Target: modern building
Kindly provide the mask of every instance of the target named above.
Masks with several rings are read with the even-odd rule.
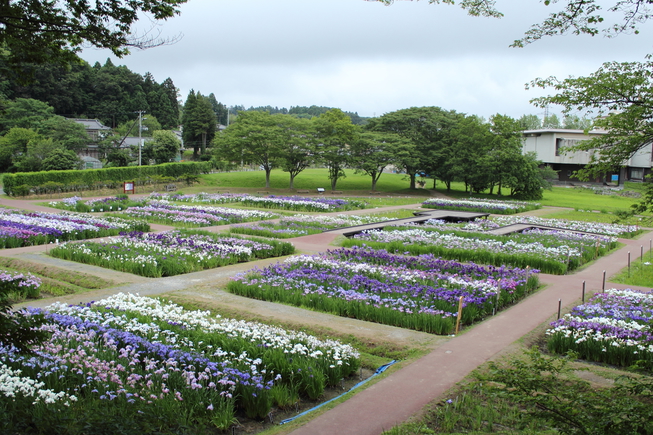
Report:
[[[583,130],[555,129],[524,130],[523,152],[535,152],[538,159],[558,172],[559,182],[573,182],[578,181],[572,174],[589,163],[593,151],[578,151],[565,153],[564,149],[576,145],[581,141],[588,140],[607,133],[600,130],[594,130],[585,134]],[[610,182],[619,184],[625,181],[644,181],[644,177],[650,173],[652,166],[653,144],[649,144],[639,151],[620,168],[611,173],[607,173],[603,178],[591,181],[598,182]]]

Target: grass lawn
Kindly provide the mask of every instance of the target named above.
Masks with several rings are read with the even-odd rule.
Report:
[[[588,211],[578,211],[569,209],[559,210],[561,209],[543,209],[543,213],[538,216],[549,219],[563,219],[567,220],[588,222],[607,223],[615,223],[617,216],[611,213],[596,212]],[[637,217],[630,217],[630,218],[616,222],[617,223],[627,225],[631,225],[650,226],[650,222],[643,218]]]
[[[280,170],[272,170],[270,177],[270,188],[265,188],[265,171],[224,172],[201,175],[202,185],[237,192],[241,189],[268,191],[272,193],[290,193],[295,192],[289,188],[289,174]],[[387,193],[428,197],[431,193],[425,189],[408,190],[409,182],[404,174],[384,173],[377,182],[376,191]],[[324,188],[328,193],[331,189],[327,169],[308,169],[300,173],[294,180],[294,189],[303,190],[310,190],[313,195],[317,188]],[[371,190],[371,177],[355,173],[352,169],[345,170],[346,177],[338,180],[336,190],[344,191],[348,194],[355,192],[357,194],[368,195]]]
[[[644,254],[643,258],[631,261],[631,266],[629,271],[628,268],[624,268],[620,273],[610,278],[610,282],[634,286],[653,287],[653,259],[652,252],[649,251]]]

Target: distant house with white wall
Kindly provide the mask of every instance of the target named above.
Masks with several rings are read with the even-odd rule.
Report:
[[[589,163],[593,151],[577,151],[564,153],[563,149],[576,145],[581,141],[588,140],[607,133],[600,130],[593,130],[585,134],[583,130],[555,129],[540,129],[523,131],[523,152],[535,152],[538,159],[558,172],[559,182],[573,182],[579,180],[572,176],[573,172],[582,168]],[[651,172],[652,164],[653,144],[649,144],[640,150],[619,169],[612,173],[605,174],[605,178],[592,181],[597,182],[603,182],[607,181],[621,183],[625,181],[643,181],[645,176]]]

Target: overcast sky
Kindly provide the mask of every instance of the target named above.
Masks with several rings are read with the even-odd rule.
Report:
[[[181,9],[180,15],[163,23],[160,29],[164,37],[183,36],[175,44],[132,53],[121,59],[111,58],[116,65],[123,65],[140,74],[151,72],[159,83],[170,77],[178,88],[183,102],[191,89],[206,95],[214,93],[218,101],[227,105],[292,107],[313,105],[335,107],[369,117],[409,107],[432,106],[485,117],[498,113],[516,117],[526,114],[542,115],[544,111],[531,105],[528,100],[548,92],[525,89],[525,84],[534,78],[553,76],[560,78],[590,74],[606,61],[642,61],[653,45],[647,28],[639,35],[623,35],[616,38],[566,36],[549,38],[520,49],[508,47],[532,25],[540,21],[552,10],[539,0],[497,0],[497,8],[505,14],[502,19],[471,17],[457,6],[431,5],[426,1],[398,1],[390,6],[362,0],[189,0]],[[110,52],[87,49],[81,56],[90,63],[104,63]]]

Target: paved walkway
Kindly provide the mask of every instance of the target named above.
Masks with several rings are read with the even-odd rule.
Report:
[[[632,261],[638,261],[641,253],[648,253],[652,235],[646,232],[637,239],[620,239],[625,246],[617,251],[570,275],[560,276],[541,274],[539,279],[546,287],[518,304],[479,324],[462,331],[458,336],[438,341],[429,354],[398,369],[390,369],[387,376],[369,387],[354,394],[347,400],[315,418],[307,416],[304,425],[292,431],[293,435],[349,434],[356,435],[376,435],[417,414],[430,402],[443,396],[449,389],[462,380],[476,368],[499,354],[507,347],[542,324],[555,318],[560,300],[564,311],[579,303],[584,280],[588,295],[605,287],[603,282],[627,266],[629,251]],[[136,278],[131,282],[119,287],[65,297],[58,299],[72,303],[83,302],[121,291],[136,291],[150,295],[185,289],[198,283],[215,283],[243,270],[277,261],[272,259],[261,262],[238,265],[170,278],[140,280]],[[330,249],[335,239],[341,236],[336,231],[291,239],[299,252],[312,253]],[[0,255],[33,255],[35,260],[45,248],[36,246],[20,250],[2,250]],[[0,200],[0,204],[33,210],[34,205],[27,200],[22,204],[8,200]],[[612,285],[608,281],[605,288],[638,288],[632,286]],[[52,303],[51,299],[42,303],[33,301],[30,305],[41,305]],[[411,208],[404,205],[392,208]],[[214,289],[214,294],[225,293]]]

